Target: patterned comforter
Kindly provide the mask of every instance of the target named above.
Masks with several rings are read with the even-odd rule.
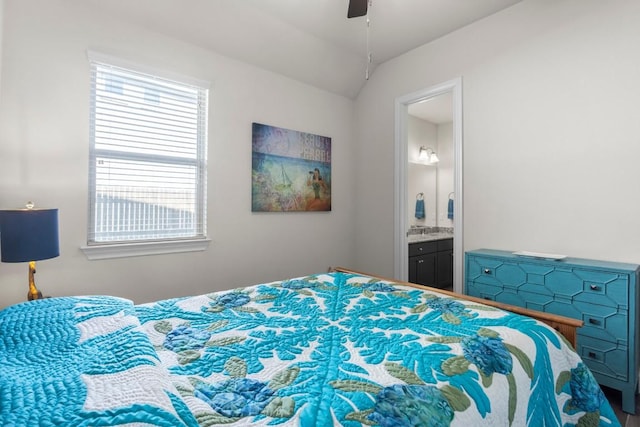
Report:
[[[205,295],[160,301],[136,306],[128,300],[111,297],[53,298],[14,305],[0,312],[0,426],[110,426],[114,425],[201,426],[227,425],[330,426],[620,426],[595,379],[568,343],[549,327],[529,318],[441,294],[355,274],[327,273]]]

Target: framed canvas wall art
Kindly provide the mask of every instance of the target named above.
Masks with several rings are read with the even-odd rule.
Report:
[[[252,212],[331,211],[331,137],[322,136],[253,122],[252,129]]]

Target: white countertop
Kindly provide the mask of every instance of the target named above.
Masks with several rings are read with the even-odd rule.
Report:
[[[412,234],[408,236],[408,243],[416,243],[428,241],[439,240],[444,239],[453,238],[453,233],[445,232],[434,232],[436,233],[416,234]]]

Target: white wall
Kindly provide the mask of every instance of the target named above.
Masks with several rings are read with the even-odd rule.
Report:
[[[36,282],[46,295],[59,295],[108,293],[131,298],[139,302],[158,298],[201,293],[323,271],[332,265],[354,265],[353,224],[356,212],[351,199],[354,192],[353,101],[343,98],[175,40],[134,27],[93,10],[83,0],[5,0],[2,63],[2,91],[0,99],[0,208],[21,207],[28,199],[43,207],[59,207],[61,257],[39,262]],[[205,252],[98,261],[88,261],[78,248],[86,242],[87,209],[89,74],[87,48],[140,63],[212,82],[210,97],[208,219],[211,247]],[[251,125],[253,121],[332,137],[332,213],[251,214]],[[25,299],[27,289],[27,264],[4,264],[0,264],[0,307]]]
[[[394,99],[462,75],[463,83],[464,197],[464,249],[484,247],[511,250],[526,250],[567,254],[572,256],[640,263],[640,198],[637,190],[640,179],[640,127],[638,100],[640,93],[640,24],[640,2],[623,0],[528,0],[378,67],[356,101],[357,140],[367,148],[357,172],[357,268],[389,276],[393,274],[393,235]]]
[[[5,0],[2,40],[0,111],[0,208],[18,207],[31,198],[41,206],[60,207],[61,257],[39,263],[37,282],[48,295],[111,293],[142,301],[169,296],[192,294],[307,273],[338,264],[388,276],[393,275],[394,102],[397,97],[463,76],[464,123],[465,249],[484,247],[565,253],[574,256],[633,262],[640,262],[640,199],[635,193],[640,174],[636,159],[640,158],[638,107],[640,63],[637,47],[640,40],[640,2],[623,0],[528,0],[378,67],[355,102],[293,81],[95,13],[81,0]],[[88,48],[213,82],[210,107],[209,230],[213,243],[207,252],[89,262],[78,249],[85,241],[87,194],[88,118]],[[332,213],[276,214],[259,215],[250,213],[250,125],[252,120],[333,137]],[[24,300],[26,289],[26,264],[0,264],[0,306]]]
[[[1,89],[1,80],[2,58],[2,44],[3,46],[2,39],[3,30],[4,14],[4,0],[0,0],[0,91]]]

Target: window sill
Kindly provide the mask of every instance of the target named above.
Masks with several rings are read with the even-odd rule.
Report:
[[[203,251],[207,249],[211,241],[210,239],[195,239],[193,240],[183,240],[152,242],[142,242],[83,246],[80,248],[85,255],[90,260],[94,260],[118,258],[141,256],[164,254],[188,252]]]

